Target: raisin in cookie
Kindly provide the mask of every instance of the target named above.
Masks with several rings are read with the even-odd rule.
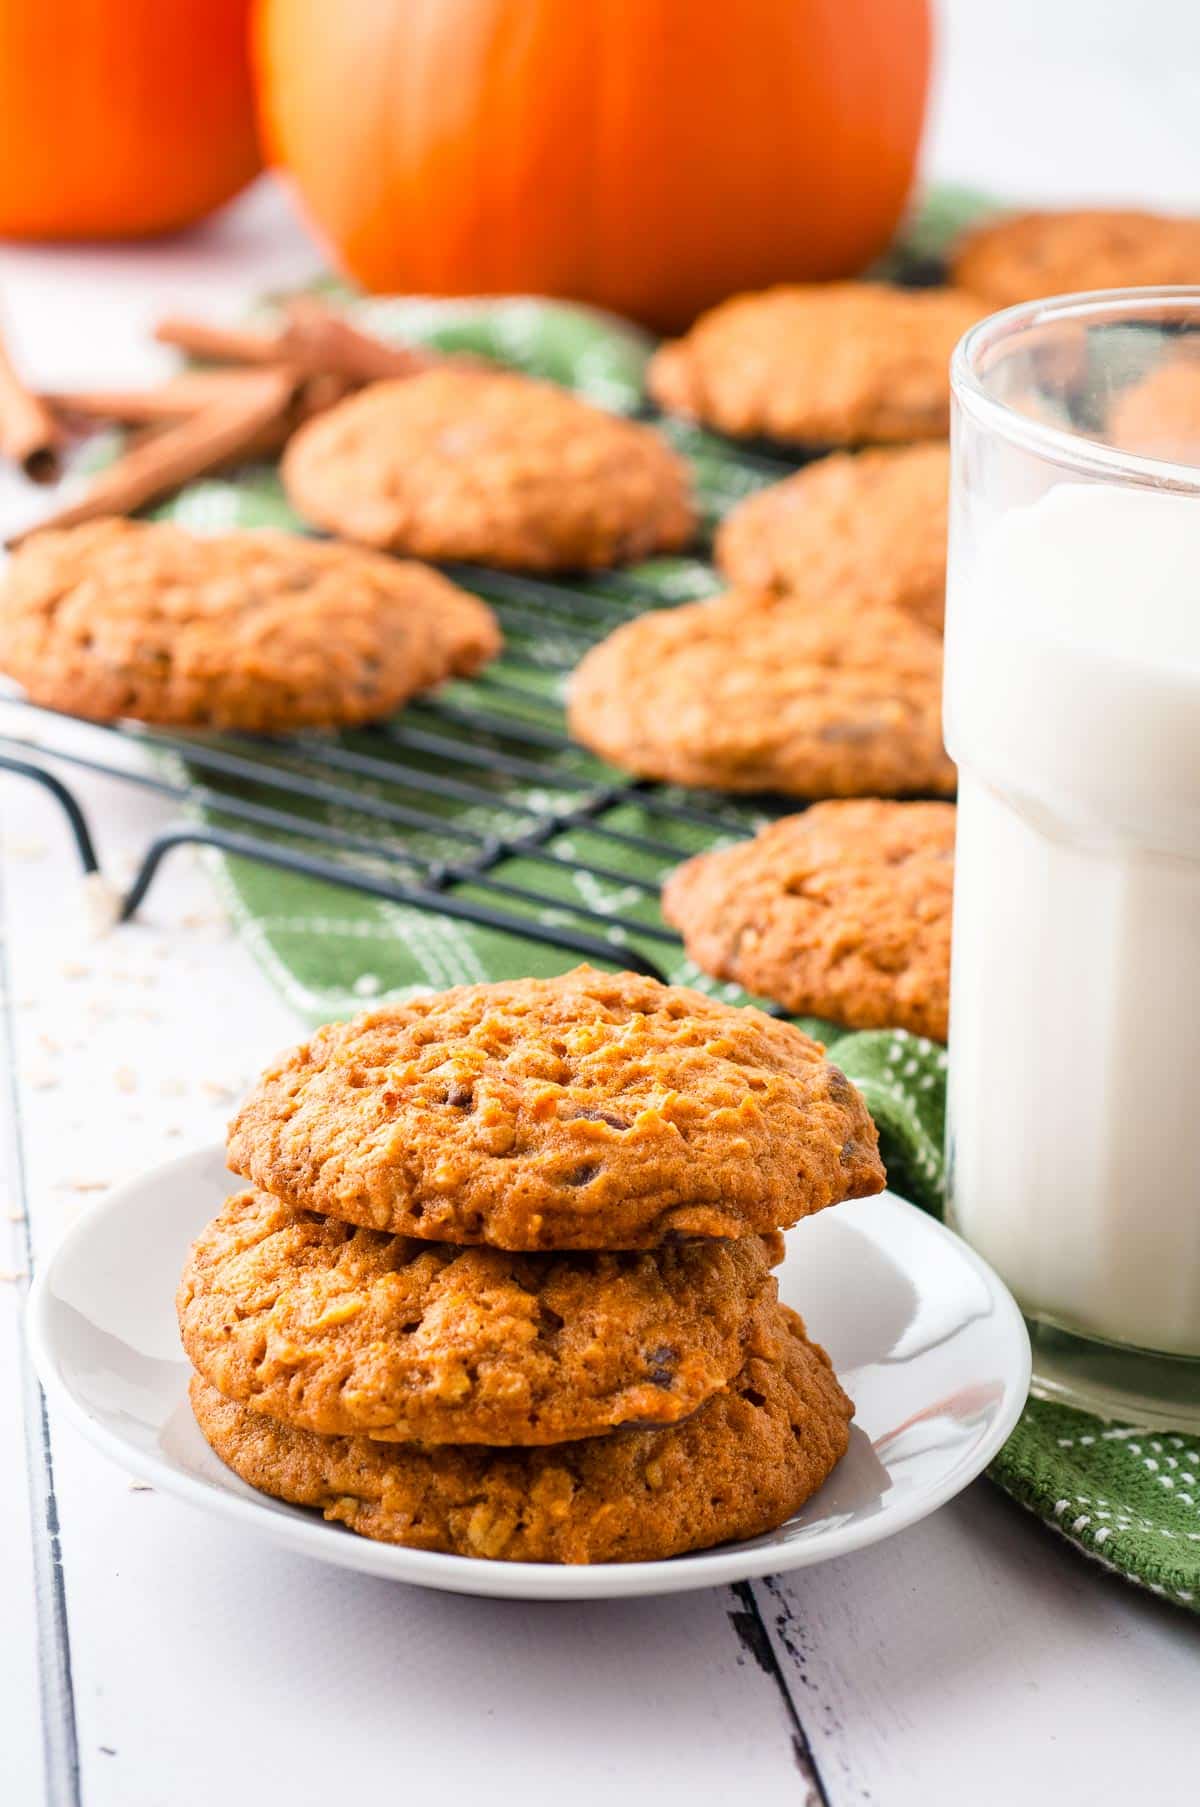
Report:
[[[1135,210],[1084,209],[1019,213],[986,223],[964,234],[954,249],[951,266],[954,281],[995,307],[1071,292],[1129,287],[1185,285],[1200,283],[1200,219],[1170,216]]]
[[[289,497],[306,520],[372,546],[435,560],[461,560],[534,571],[604,567],[680,547],[691,537],[695,524],[686,466],[653,430],[593,407],[554,385],[499,371],[440,368],[413,378],[373,385],[310,422],[292,438],[281,468]]]
[[[949,454],[946,444],[931,444],[828,456],[745,499],[723,522],[716,539],[716,563],[732,583],[748,588],[774,588],[812,599],[826,598],[899,607],[939,631],[943,622],[946,578]]]
[[[728,434],[812,445],[835,445],[945,438],[949,429],[951,352],[965,331],[986,311],[973,297],[951,289],[906,290],[878,283],[841,283],[782,287],[735,297],[702,316],[684,337],[659,349],[647,375],[651,393],[663,408],[693,417]]]
[[[202,538],[174,525],[111,519],[33,536],[18,549],[0,584],[0,664],[41,705],[98,721],[126,717],[164,725],[272,732],[370,721],[392,713],[410,696],[454,675],[471,674],[499,651],[500,633],[486,606],[429,569],[345,546],[276,532],[243,532]]]
[[[640,776],[733,792],[771,791],[814,798],[859,795],[953,794],[956,772],[943,747],[941,729],[942,644],[940,636],[900,610],[733,591],[713,600],[650,613],[628,623],[589,651],[571,678],[568,717],[573,737],[609,761]]]
[[[784,1522],[820,1487],[847,1449],[853,1409],[821,1348],[807,1340],[799,1317],[772,1304],[760,1310],[745,1364],[730,1384],[680,1425],[535,1449],[500,1449],[447,1445],[430,1448],[350,1437],[323,1437],[287,1426],[228,1400],[198,1376],[191,1381],[191,1404],[202,1433],[221,1460],[251,1486],[293,1504],[312,1507],[361,1535],[414,1548],[506,1561],[585,1563],[654,1560],[761,1534]]]
[[[900,1027],[943,1041],[947,1031],[955,811],[952,804],[863,800],[827,802],[772,824],[748,842],[698,856],[674,871],[663,890],[663,915],[682,932],[689,956],[706,972],[776,1001],[793,1013],[827,1017],[852,1028]]]
[[[431,1243],[361,1228],[290,1207],[264,1193],[248,1191],[232,1197],[191,1247],[177,1301],[182,1340],[194,1367],[224,1395],[302,1430],[422,1443],[544,1444],[602,1435],[621,1427],[669,1424],[689,1416],[739,1371],[757,1304],[774,1293],[768,1267],[783,1254],[781,1238],[697,1239],[641,1253],[509,1254],[496,1249]]]
[[[229,1155],[233,1169],[287,1203],[363,1225],[437,1241],[484,1243],[511,1250],[648,1248],[680,1235],[738,1237],[784,1227],[827,1205],[882,1189],[875,1129],[859,1094],[812,1040],[793,1026],[631,973],[608,974],[582,967],[561,977],[469,986],[379,1009],[322,1030],[267,1070],[230,1128]]]

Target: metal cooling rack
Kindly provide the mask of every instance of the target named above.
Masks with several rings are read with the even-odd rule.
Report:
[[[136,913],[168,855],[179,846],[207,847],[400,904],[445,915],[659,977],[667,949],[678,956],[679,938],[662,924],[657,904],[660,881],[681,858],[720,837],[743,832],[762,816],[723,798],[673,791],[605,768],[564,734],[555,687],[596,639],[664,598],[647,584],[620,572],[570,584],[463,566],[449,566],[448,574],[494,606],[506,637],[503,656],[474,679],[413,702],[393,720],[372,729],[286,738],[176,733],[127,724],[85,724],[6,695],[0,726],[0,766],[44,787],[64,812],[84,872],[100,870],[94,835],[69,779],[72,772],[99,774],[177,802],[181,819],[149,840],[119,906],[122,921]],[[619,910],[542,888],[555,871],[619,889],[628,906]]]

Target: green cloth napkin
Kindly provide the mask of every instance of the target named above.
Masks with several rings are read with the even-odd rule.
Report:
[[[415,989],[566,969],[575,959],[538,942],[407,908],[238,858],[215,862],[225,894],[250,946],[293,1003],[313,1021],[348,1013],[368,999],[409,994]],[[1200,1437],[1139,1432],[1033,1399],[990,1472],[1000,1486],[1085,1552],[1153,1591],[1200,1611]],[[572,386],[601,405],[632,412],[643,404],[642,376],[651,341],[630,324],[586,309],[522,298],[491,301],[373,300],[352,303],[363,322],[382,334],[470,351]],[[904,1032],[843,1033],[835,1024],[809,1023],[861,1089],[876,1120],[893,1188],[940,1215],[944,1184],[945,1050]],[[549,900],[528,913],[545,924],[572,920],[555,906],[569,899],[650,927],[661,923],[654,900],[620,880],[660,877],[662,862],[621,848],[618,874],[608,881],[513,858],[498,870],[503,881],[538,888]],[[257,466],[226,479],[192,484],[157,513],[207,531],[246,526],[301,527],[282,495],[275,470]],[[693,463],[704,516],[710,522],[773,475],[764,465],[696,429],[674,424],[667,431]],[[932,198],[884,267],[890,276],[924,276],[953,231],[980,210],[980,196],[942,189]],[[710,800],[728,834],[652,818],[630,803],[603,818],[607,825],[667,838],[678,856],[752,832],[761,818],[737,801]],[[563,677],[575,650],[547,630],[522,645],[545,669],[521,671],[525,717],[542,726],[560,726]],[[632,574],[663,605],[709,593],[720,586],[712,568],[697,559],[660,559]],[[476,776],[492,796],[486,810],[421,797],[423,807],[444,808],[447,823],[512,827],[528,788],[483,769]],[[396,848],[446,852],[438,836],[398,835],[367,813],[310,804],[309,814]],[[631,936],[672,978],[736,1000],[743,994],[700,975],[676,947]],[[555,836],[556,850],[613,864],[613,849],[580,828]],[[573,751],[548,755],[567,785],[604,772],[589,756]],[[582,587],[638,609],[621,580],[598,578]],[[442,694],[450,702],[495,700],[476,684],[455,684]],[[403,718],[453,735],[458,730],[417,704]],[[389,785],[358,780],[364,799],[389,795]],[[368,853],[354,856],[366,872],[388,870]],[[208,820],[238,825],[210,806]]]

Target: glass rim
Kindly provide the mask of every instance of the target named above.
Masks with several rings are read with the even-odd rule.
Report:
[[[1110,325],[1175,304],[1193,313],[1200,330],[1200,284],[1083,291],[1033,300],[993,312],[970,327],[955,346],[950,363],[951,388],[956,403],[979,424],[1051,463],[1083,474],[1163,489],[1200,492],[1200,466],[1129,452],[1062,427],[1029,418],[987,391],[977,365],[985,351],[1031,326],[1071,319]]]

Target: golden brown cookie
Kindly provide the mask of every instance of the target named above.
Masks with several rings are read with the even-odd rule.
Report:
[[[1159,367],[1141,381],[1124,390],[1114,401],[1108,423],[1108,440],[1124,451],[1179,463],[1200,464],[1200,362],[1179,360]]]
[[[954,282],[996,307],[1072,292],[1114,288],[1200,283],[1200,219],[1170,216],[1135,210],[1076,209],[1061,211],[1033,211],[1002,217],[968,231],[955,246],[950,266]]]
[[[0,664],[38,704],[91,719],[133,718],[159,724],[270,732],[371,721],[387,715],[418,691],[479,668],[500,649],[500,636],[490,609],[431,570],[346,546],[281,533],[247,532],[201,538],[175,525],[111,519],[34,536],[19,548],[0,583]]]
[[[560,977],[468,986],[380,1009],[323,1029],[268,1069],[230,1128],[229,1155],[233,1169],[289,1204],[418,1238],[519,1249],[651,1248],[677,1235],[737,1237],[790,1225],[809,1212],[883,1187],[875,1130],[860,1095],[811,1039],[791,1025],[641,976],[580,968]]]
[[[834,445],[946,438],[949,427],[949,359],[958,340],[984,311],[972,297],[952,289],[902,289],[879,284],[847,282],[783,287],[736,297],[703,315],[684,337],[661,348],[651,362],[648,378],[651,393],[664,409],[692,416],[732,436],[763,436],[783,442]]]
[[[191,1382],[191,1401],[200,1429],[220,1459],[250,1485],[292,1504],[314,1507],[363,1536],[413,1547],[497,1560],[574,1563],[653,1560],[760,1535],[785,1521],[821,1486],[847,1448],[853,1410],[822,1349],[806,1340],[799,1317],[774,1304],[759,1313],[746,1363],[732,1382],[680,1425],[535,1449],[389,1444],[362,1438],[324,1437],[290,1427],[228,1400],[198,1376]]]
[[[942,443],[830,455],[742,501],[722,523],[716,538],[716,563],[732,583],[753,589],[779,589],[812,601],[823,599],[900,607],[940,632],[944,611],[950,450]]]
[[[943,748],[940,723],[942,652],[941,637],[900,610],[733,591],[713,600],[650,613],[622,626],[587,654],[571,679],[567,720],[575,738],[613,764],[648,778],[736,792],[772,791],[806,797],[954,793],[956,773]]]
[[[308,423],[290,440],[281,470],[290,499],[306,520],[369,545],[435,560],[462,560],[535,571],[605,567],[680,547],[692,536],[695,524],[686,466],[653,430],[589,405],[556,386],[501,371],[439,368],[410,379],[375,384]]]
[[[827,1017],[854,1029],[901,1027],[944,1042],[947,1030],[955,810],[949,803],[867,801],[830,801],[773,823],[748,842],[698,856],[674,871],[663,890],[663,915],[682,932],[688,954],[704,971],[782,1004],[789,1012]]]
[[[775,1292],[768,1267],[783,1255],[781,1238],[699,1239],[640,1253],[510,1254],[496,1249],[436,1244],[351,1226],[290,1207],[259,1191],[233,1196],[190,1249],[177,1300],[183,1344],[196,1369],[224,1395],[303,1430],[421,1443],[544,1444],[602,1435],[620,1427],[675,1423],[693,1412],[740,1369],[756,1306]]]

